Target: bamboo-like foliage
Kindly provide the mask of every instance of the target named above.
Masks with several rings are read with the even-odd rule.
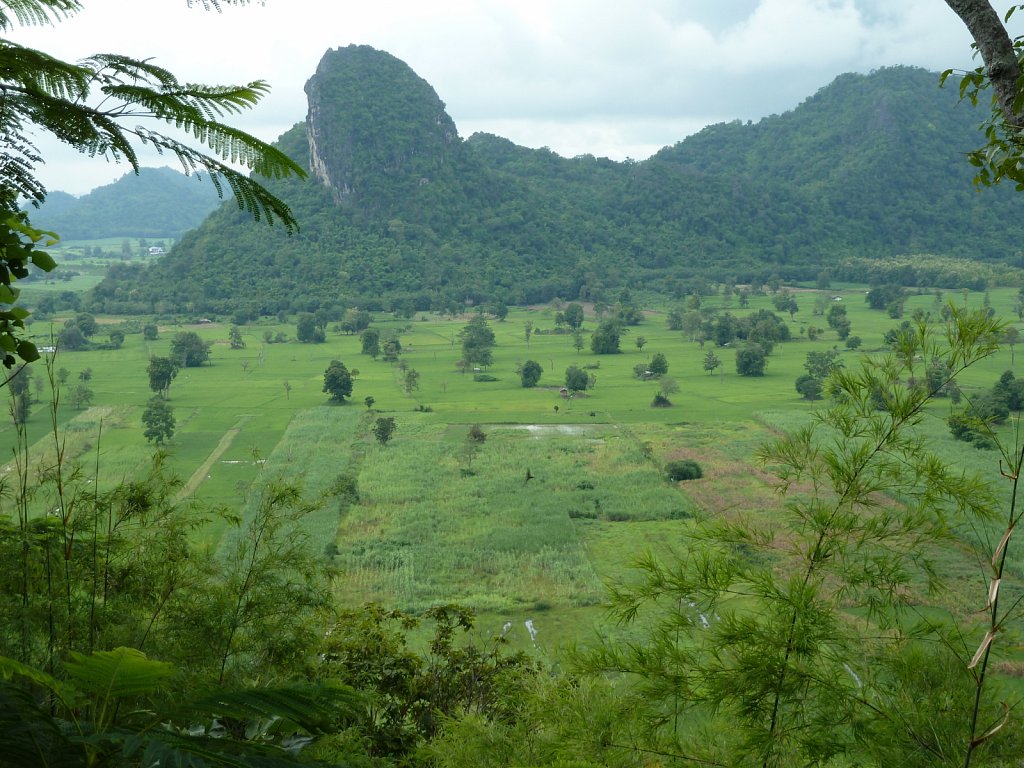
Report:
[[[998,504],[990,483],[938,460],[917,428],[935,392],[923,384],[924,362],[938,357],[947,363],[951,378],[995,351],[1001,325],[984,314],[955,309],[942,336],[922,321],[890,357],[864,360],[860,368],[836,370],[828,380],[833,404],[816,413],[812,424],[764,445],[760,457],[778,476],[778,490],[785,500],[783,518],[770,520],[753,512],[704,522],[679,560],[665,563],[650,556],[639,563],[639,580],[616,588],[613,599],[618,619],[645,627],[645,640],[627,646],[608,644],[584,658],[590,668],[630,673],[653,722],[679,739],[678,752],[732,765],[823,765],[850,753],[899,760],[906,765],[968,765],[984,728],[973,723],[1004,713],[1001,706],[985,702],[983,673],[973,672],[978,694],[967,683],[981,656],[951,642],[950,627],[933,621],[917,636],[914,601],[924,586],[936,587],[942,580],[931,559],[940,544],[951,540],[956,527],[991,519]],[[684,740],[698,713],[712,712],[731,724],[698,748]],[[997,630],[1006,614],[992,619]]]

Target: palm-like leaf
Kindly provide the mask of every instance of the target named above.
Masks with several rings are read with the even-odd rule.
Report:
[[[254,107],[270,90],[263,80],[237,86],[215,86],[180,83],[171,72],[151,62],[116,54],[96,54],[74,65],[40,52],[0,39],[0,95],[6,108],[0,116],[0,134],[16,138],[29,123],[50,133],[83,153],[127,161],[137,172],[139,167],[134,141],[174,152],[188,173],[202,168],[211,174],[219,194],[224,192],[220,180],[226,181],[241,207],[258,219],[282,222],[290,233],[298,226],[289,208],[256,181],[245,177],[234,165],[267,177],[304,176],[304,170],[279,150],[245,132],[220,123],[218,118]],[[40,200],[44,192],[31,170],[40,160],[30,142],[8,143],[10,160],[0,156],[0,184],[16,194]],[[193,138],[204,150],[141,125],[130,125],[125,122],[134,118],[166,124]],[[28,17],[52,4],[38,1],[12,4]],[[0,30],[11,21],[0,9]],[[69,10],[77,10],[77,4],[68,3]],[[63,7],[60,0],[53,0],[53,5]],[[1,202],[10,205],[13,198]]]
[[[218,119],[253,107],[270,91],[266,83],[258,80],[242,86],[214,86],[180,83],[172,72],[147,60],[103,52],[76,63],[65,62],[40,51],[0,39],[0,210],[16,215],[22,198],[41,203],[47,191],[34,170],[44,160],[30,136],[35,129],[47,132],[84,154],[128,162],[137,173],[140,167],[135,145],[142,144],[175,153],[186,172],[207,171],[218,193],[223,196],[225,183],[242,209],[272,224],[279,220],[290,234],[298,228],[289,207],[239,168],[269,177],[306,176],[303,170],[282,152],[246,133],[220,123]],[[81,10],[80,0],[0,0],[0,33],[16,25],[52,24]],[[16,298],[13,280],[27,275],[22,266],[32,260],[21,232],[0,222],[0,288]],[[18,356],[27,363],[40,357],[34,345],[20,336],[27,312],[0,311],[0,362],[10,369]],[[126,124],[129,119],[149,120],[182,131],[185,138],[174,138],[144,126]],[[244,5],[250,0],[186,0],[188,4],[220,10],[220,4]]]
[[[173,667],[167,663],[148,659],[144,653],[135,649],[121,647],[109,652],[95,652],[89,655],[72,652],[71,659],[64,664],[65,670],[78,688],[87,693],[106,698],[115,698],[150,694],[173,675]]]

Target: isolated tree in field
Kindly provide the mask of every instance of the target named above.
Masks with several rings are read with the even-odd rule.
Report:
[[[157,323],[147,323],[143,325],[142,333],[144,340],[150,341],[158,339],[159,333],[159,329]]]
[[[1003,331],[1003,342],[1010,348],[1011,356],[1011,366],[1014,365],[1014,348],[1017,343],[1019,343],[1020,337],[1019,329],[1016,326],[1010,325]]]
[[[150,389],[166,400],[170,387],[180,368],[178,360],[171,357],[151,357],[147,369]]]
[[[674,331],[681,331],[683,328],[683,312],[679,307],[671,309],[666,317],[666,325],[669,330]]]
[[[375,359],[379,356],[381,351],[380,344],[380,334],[379,330],[371,328],[367,328],[360,333],[361,353],[369,355]]]
[[[721,366],[721,361],[713,350],[709,349],[705,354],[703,362],[703,369],[710,374],[713,374],[715,370]]]
[[[590,383],[587,371],[573,365],[566,370],[565,377],[565,387],[571,392],[580,392],[584,391],[589,387]]]
[[[81,382],[73,387],[70,393],[70,402],[73,408],[77,410],[87,407],[91,404],[94,398],[94,392],[85,382]]]
[[[401,341],[397,334],[393,333],[382,343],[382,355],[384,360],[388,362],[397,362],[402,351]]]
[[[87,367],[79,372],[78,377],[79,380],[86,383],[92,380],[93,374],[91,367]]]
[[[182,367],[200,367],[209,359],[212,342],[203,340],[195,331],[183,331],[176,334],[171,343],[171,355],[178,360]]]
[[[832,302],[826,313],[826,320],[830,328],[836,331],[839,338],[842,340],[847,338],[850,332],[851,324],[848,318],[846,308],[842,303]]]
[[[584,320],[584,310],[581,304],[573,302],[568,304],[562,314],[565,325],[571,329],[576,330],[582,327]]]
[[[635,339],[635,344],[638,349],[641,353],[643,348],[647,343],[647,338],[639,334]]]
[[[404,371],[402,378],[402,387],[407,397],[411,395],[413,391],[419,388],[419,380],[420,376],[419,372],[412,368],[409,368]]]
[[[491,366],[495,336],[485,318],[481,316],[476,316],[460,330],[458,337],[461,343],[462,359],[468,367],[486,367]]]
[[[142,420],[145,427],[144,434],[147,441],[160,446],[169,441],[173,436],[176,424],[172,408],[161,396],[153,396],[148,402],[142,416]]]
[[[804,374],[795,379],[795,390],[805,399],[810,401],[821,399],[823,388],[822,380],[808,374]]]
[[[487,436],[480,424],[473,424],[467,432],[467,441],[478,446],[482,445],[486,442]]]
[[[339,324],[339,329],[346,334],[353,334],[358,333],[367,328],[372,323],[372,316],[369,311],[353,307],[347,310]]]
[[[789,290],[784,288],[772,298],[772,302],[777,311],[782,312],[790,313],[791,321],[799,310],[799,306],[794,296]]]
[[[738,374],[742,376],[755,377],[759,377],[764,375],[767,362],[766,355],[763,348],[758,344],[747,344],[736,351],[736,369]]]
[[[602,321],[591,335],[591,350],[596,354],[616,354],[620,352],[620,341],[622,330],[620,322],[616,319],[607,319]]]
[[[297,340],[302,343],[323,343],[326,339],[326,335],[324,330],[319,324],[315,315],[309,312],[303,312],[298,314],[296,330]]]
[[[527,360],[522,366],[520,370],[521,383],[523,388],[530,388],[536,386],[542,375],[543,369],[538,362],[531,360]]]
[[[676,460],[668,463],[665,468],[666,473],[672,482],[679,482],[702,478],[703,474],[702,469],[698,462],[691,460]]]
[[[353,386],[353,379],[347,367],[340,360],[332,360],[324,374],[323,392],[328,393],[333,401],[341,403],[352,394]]]
[[[826,351],[813,351],[806,354],[804,366],[807,374],[823,382],[835,369],[843,367],[839,352],[835,350],[828,350]]]
[[[575,329],[572,334],[573,338],[573,346],[577,353],[578,354],[585,347],[585,343],[582,331],[579,329]]]
[[[58,335],[58,347],[64,350],[71,351],[78,351],[86,349],[90,346],[90,343],[77,324],[70,320],[68,320]]]
[[[375,420],[372,429],[374,435],[380,445],[385,446],[391,440],[396,429],[396,424],[393,417],[380,417]]]
[[[647,366],[647,370],[656,377],[662,376],[668,373],[669,365],[666,356],[662,353],[658,352],[653,355]]]
[[[524,322],[524,337],[528,348],[530,347],[530,343],[531,337],[533,333],[534,327],[533,321],[528,320]]]
[[[232,325],[229,330],[229,345],[231,349],[236,350],[242,349],[246,347],[246,344],[242,336],[241,331],[238,325]]]

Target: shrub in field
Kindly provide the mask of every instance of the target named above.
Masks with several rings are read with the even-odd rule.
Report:
[[[527,360],[520,369],[521,383],[524,388],[530,388],[536,386],[541,377],[543,370],[540,364],[533,360]]]
[[[736,370],[739,375],[755,377],[763,376],[767,362],[764,348],[759,344],[755,343],[751,343],[737,350],[736,357]]]
[[[470,428],[467,434],[467,440],[474,444],[481,445],[486,441],[487,435],[479,424],[473,424]]]
[[[656,376],[662,376],[668,373],[669,367],[667,360],[664,354],[659,352],[653,355],[648,366],[649,371]]]
[[[391,417],[380,417],[373,423],[372,431],[375,437],[382,446],[386,446],[391,439],[396,428],[395,420]]]
[[[337,499],[344,504],[351,504],[358,503],[360,498],[358,488],[358,480],[356,476],[342,473],[336,477],[327,490],[327,494]]]
[[[652,407],[662,408],[671,407],[672,403],[667,396],[660,392],[657,392],[654,397],[651,404]]]
[[[176,334],[171,344],[171,352],[173,357],[180,361],[184,367],[200,367],[209,359],[212,342],[204,341],[195,331],[184,331]]]
[[[566,369],[565,378],[565,385],[567,389],[573,392],[579,392],[584,391],[588,388],[589,382],[588,375],[581,369],[574,365]]]
[[[690,460],[680,460],[669,462],[666,466],[666,473],[673,482],[677,482],[701,478],[703,475],[702,469],[696,461]]]

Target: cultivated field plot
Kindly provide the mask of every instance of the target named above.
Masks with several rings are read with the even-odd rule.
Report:
[[[668,307],[656,306],[623,336],[620,355],[597,355],[554,330],[558,305],[513,309],[505,321],[489,320],[497,341],[486,381],[459,367],[458,334],[470,318],[421,313],[409,319],[377,314],[371,327],[402,339],[400,362],[361,354],[359,337],[329,327],[325,344],[296,343],[295,324],[266,318],[241,328],[244,349],[228,346],[229,323],[162,321],[156,341],[128,328],[122,348],[60,353],[52,365],[70,375],[55,417],[67,460],[112,483],[145,473],[151,452],[142,435],[141,414],[151,393],[145,371],[150,356],[168,356],[173,335],[186,329],[213,343],[209,365],[181,370],[168,394],[178,424],[166,463],[182,482],[181,499],[248,515],[266,481],[294,481],[318,508],[304,519],[313,547],[336,572],[338,599],[349,605],[374,600],[416,612],[437,603],[460,602],[476,609],[490,628],[542,617],[548,638],[577,639],[604,622],[606,583],[630,577],[630,563],[648,548],[672,557],[695,519],[705,516],[775,518],[783,502],[755,455],[765,441],[806,421],[816,404],[802,400],[793,387],[808,352],[836,350],[847,367],[883,348],[882,335],[900,322],[863,305],[863,286],[838,286],[826,292],[797,291],[798,312],[786,319],[794,338],[775,347],[763,377],[738,376],[733,351],[667,329]],[[951,406],[942,400],[930,407],[924,426],[932,443],[948,460],[1000,482],[998,456],[952,440],[944,420]],[[953,585],[940,601],[962,616],[977,610],[985,588],[980,565],[955,546],[943,554],[942,567]],[[54,462],[51,414],[41,403],[29,416],[30,472]],[[633,373],[657,352],[665,355],[678,388],[666,409],[651,407],[659,385]],[[848,350],[813,309],[822,299],[843,302],[863,347]],[[983,393],[1015,362],[1012,348],[1004,349],[963,377],[967,396]],[[336,358],[355,373],[351,402],[331,406],[322,390],[324,369]],[[677,459],[693,459],[703,467],[704,478],[676,485],[666,480],[664,464]],[[572,399],[560,390],[570,365],[584,367],[596,380],[596,387]],[[88,370],[96,401],[80,411],[69,404],[66,392]],[[769,296],[755,296],[744,309],[714,295],[703,302],[738,315],[772,307]],[[1001,531],[996,525],[955,531],[960,542],[982,541],[991,552]],[[369,430],[379,416],[394,417],[398,429],[387,447],[380,447]],[[212,551],[223,546],[228,524],[219,518],[197,534]],[[544,368],[538,387],[522,388],[517,368],[530,359]],[[1015,289],[992,290],[990,303],[1000,316],[1011,317]],[[930,294],[908,297],[906,311],[937,312],[938,298]],[[418,386],[406,392],[401,385],[404,368],[418,371]],[[722,367],[710,374],[702,364],[709,350],[721,357]],[[949,296],[971,307],[981,306],[983,296]],[[481,444],[467,439],[474,423],[487,435]],[[10,425],[0,429],[5,446],[17,444]],[[588,304],[584,333],[597,325]],[[1010,445],[1017,439],[1010,424],[1001,430]],[[123,319],[98,318],[102,329]]]

